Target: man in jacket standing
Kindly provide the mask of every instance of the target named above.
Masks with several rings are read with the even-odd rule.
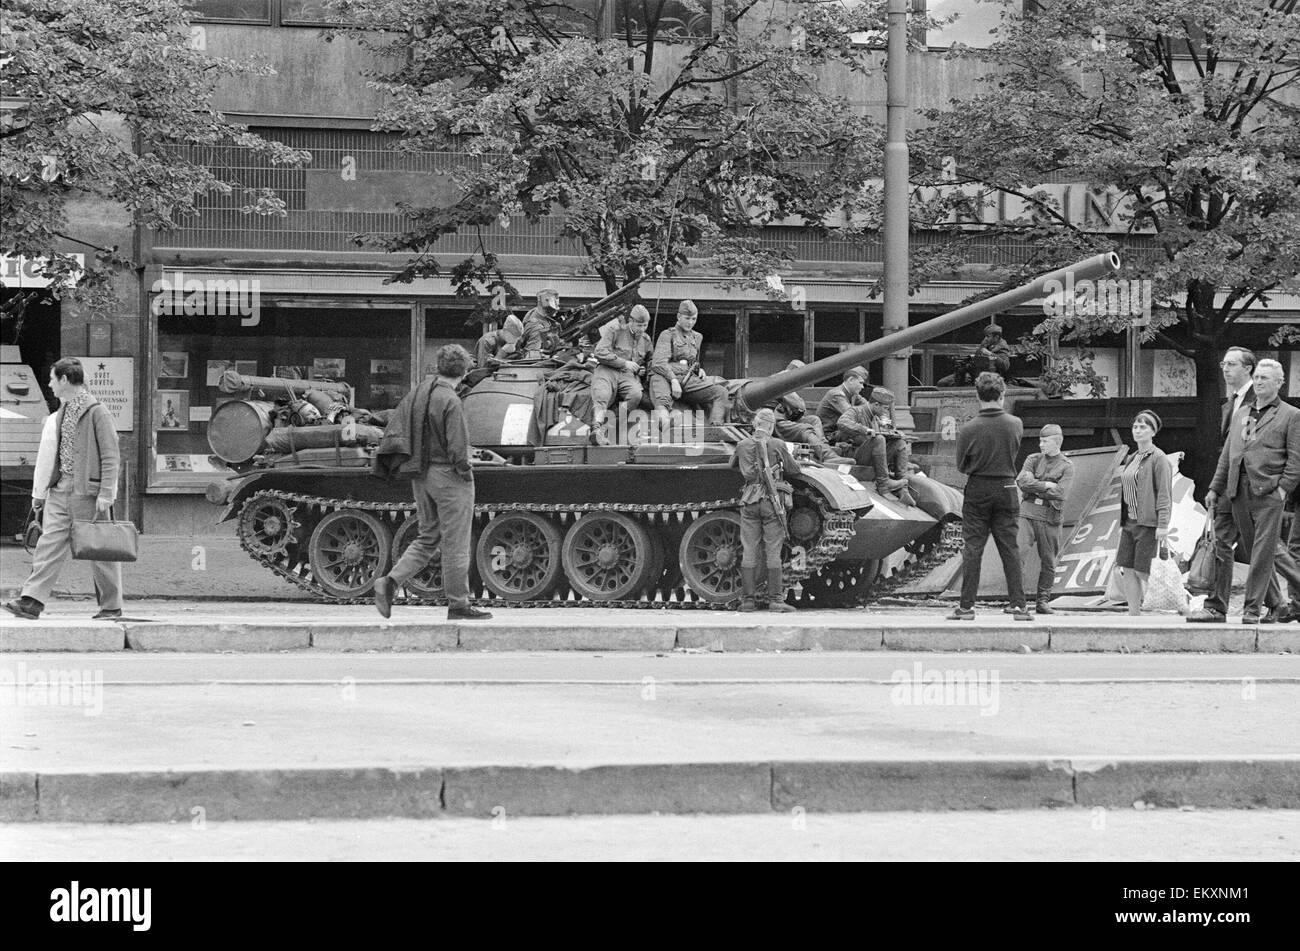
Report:
[[[1040,563],[1035,612],[1046,616],[1055,613],[1050,604],[1060,543],[1063,507],[1074,478],[1074,464],[1062,453],[1063,431],[1058,424],[1046,424],[1040,431],[1040,452],[1032,454],[1027,458],[1016,481],[1022,493],[1021,508],[1021,548],[1027,548],[1031,543],[1036,547]]]
[[[390,617],[392,600],[398,588],[424,569],[434,557],[441,557],[443,585],[448,601],[447,620],[474,620],[490,618],[492,613],[469,606],[468,574],[474,501],[474,479],[469,453],[469,433],[462,405],[455,390],[473,363],[470,354],[460,345],[450,344],[438,350],[436,378],[427,378],[397,406],[375,458],[378,473],[411,477],[420,532],[388,574],[375,580],[375,605],[384,618]]]
[[[952,620],[971,620],[975,618],[974,605],[978,592],[983,552],[991,532],[1002,560],[1010,604],[1016,620],[1033,620],[1025,605],[1017,543],[1019,506],[1015,463],[1023,430],[1021,420],[1004,412],[1005,383],[1001,375],[985,371],[975,380],[980,409],[978,415],[961,426],[957,433],[956,452],[959,470],[968,476],[963,505],[963,570],[960,605],[947,617]]]
[[[74,519],[108,518],[116,497],[120,464],[119,446],[111,414],[85,386],[84,369],[79,359],[68,357],[55,362],[50,373],[50,388],[62,405],[55,419],[55,439],[41,442],[33,484],[33,506],[41,516],[42,533],[34,553],[32,569],[19,599],[3,606],[18,617],[37,620],[72,551],[71,538]],[[121,562],[91,562],[99,610],[93,619],[110,620],[122,616]]]
[[[1233,417],[1206,500],[1207,506],[1214,507],[1221,497],[1231,503],[1231,522],[1224,539],[1228,553],[1239,543],[1251,551],[1242,624],[1258,624],[1264,599],[1276,565],[1290,584],[1300,580],[1300,569],[1278,542],[1286,497],[1300,484],[1300,411],[1279,399],[1285,376],[1281,366],[1276,360],[1260,360],[1253,375],[1254,405],[1243,405]],[[1216,604],[1227,605],[1231,582],[1231,571],[1216,570]],[[1215,611],[1192,614],[1191,620],[1223,621],[1223,615]]]

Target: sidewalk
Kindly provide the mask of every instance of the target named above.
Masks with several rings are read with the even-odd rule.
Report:
[[[603,651],[737,651],[900,650],[935,651],[1300,652],[1300,625],[1189,624],[1178,615],[1060,614],[1017,623],[996,607],[981,609],[975,622],[947,621],[945,608],[882,608],[814,611],[782,615],[693,609],[495,608],[489,621],[447,623],[445,608],[395,607],[391,620],[383,620],[373,608],[300,602],[128,601],[124,621],[93,622],[94,602],[65,600],[53,603],[39,621],[23,621],[3,612],[0,618],[0,652],[61,651],[283,651],[287,650],[396,651],[598,650]]]

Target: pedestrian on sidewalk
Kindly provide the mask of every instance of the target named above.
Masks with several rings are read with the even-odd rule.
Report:
[[[1231,522],[1225,538],[1229,552],[1239,543],[1251,551],[1245,603],[1242,616],[1242,624],[1260,624],[1262,606],[1276,566],[1292,587],[1300,583],[1300,567],[1295,564],[1285,546],[1279,544],[1282,515],[1287,497],[1300,485],[1300,411],[1281,401],[1280,394],[1285,378],[1281,364],[1274,360],[1259,360],[1253,376],[1255,404],[1241,407],[1234,417],[1205,503],[1216,508],[1221,497],[1231,502]],[[1226,607],[1232,573],[1216,571],[1217,601]]]
[[[1121,532],[1115,565],[1120,572],[1120,586],[1125,595],[1129,615],[1140,615],[1149,579],[1150,567],[1160,545],[1168,537],[1172,503],[1172,467],[1166,455],[1152,441],[1163,425],[1160,418],[1153,410],[1141,410],[1133,420],[1131,429],[1136,449],[1126,457],[1121,473],[1121,503],[1120,516]]]
[[[767,592],[769,611],[788,613],[796,610],[785,602],[782,560],[782,546],[786,538],[786,518],[792,499],[792,488],[784,479],[797,476],[800,470],[784,441],[773,438],[777,415],[770,409],[764,408],[755,413],[753,424],[754,434],[738,443],[731,465],[740,469],[744,482],[741,498],[742,600],[739,610],[746,613],[756,610],[757,579],[760,550],[764,555],[767,572]]]
[[[1005,412],[1005,382],[999,374],[987,371],[979,374],[975,385],[980,408],[978,415],[961,426],[957,434],[956,454],[959,470],[968,476],[963,503],[963,574],[959,606],[947,618],[953,620],[970,620],[975,617],[974,604],[978,593],[983,553],[991,533],[1001,558],[1011,610],[1016,620],[1032,620],[1025,603],[1017,542],[1020,501],[1015,479],[1018,471],[1015,464],[1023,431],[1022,420]]]
[[[50,389],[61,402],[61,409],[46,421],[35,466],[31,501],[43,528],[34,553],[32,569],[18,600],[4,603],[4,607],[19,618],[38,619],[72,551],[71,537],[74,519],[109,518],[116,498],[120,465],[119,446],[111,412],[85,386],[84,369],[79,359],[68,357],[58,360],[50,370]],[[123,604],[121,562],[91,562],[94,586],[99,610],[92,618],[107,621],[121,617]]]
[[[1063,431],[1058,424],[1048,424],[1041,427],[1039,439],[1040,451],[1027,458],[1016,481],[1022,493],[1020,549],[1027,550],[1031,545],[1036,548],[1040,563],[1035,612],[1043,616],[1056,613],[1050,606],[1059,551],[1064,502],[1068,497],[1074,476],[1074,464],[1062,453]]]
[[[393,413],[376,454],[375,473],[388,478],[399,476],[411,478],[420,532],[388,574],[375,580],[375,602],[381,616],[388,618],[396,591],[437,557],[441,559],[443,585],[448,601],[448,620],[474,620],[491,618],[491,613],[470,606],[468,576],[474,500],[474,484],[467,422],[456,389],[472,365],[472,356],[458,344],[442,346],[436,357],[437,377],[427,378],[401,401]]]

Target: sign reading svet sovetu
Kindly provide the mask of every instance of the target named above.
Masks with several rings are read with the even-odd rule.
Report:
[[[121,432],[133,431],[134,409],[134,357],[88,357],[82,359],[88,388],[113,415],[115,430]]]

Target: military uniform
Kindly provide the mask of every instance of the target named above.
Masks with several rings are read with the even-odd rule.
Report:
[[[853,447],[855,463],[873,467],[878,488],[885,491],[885,484],[890,478],[905,479],[910,467],[910,454],[907,441],[893,426],[892,420],[879,418],[869,404],[851,406],[839,419],[836,427],[839,438]]]
[[[744,596],[742,610],[753,610],[760,550],[761,546],[767,571],[767,589],[770,609],[774,611],[794,610],[785,605],[782,572],[782,548],[786,535],[783,513],[788,513],[792,498],[791,486],[782,479],[798,476],[800,469],[782,440],[757,433],[738,443],[731,465],[740,469],[745,484],[741,494],[741,527],[742,556],[741,565]],[[773,487],[780,497],[773,498]]]
[[[650,387],[652,403],[669,411],[673,403],[671,384],[674,379],[681,385],[681,400],[686,403],[705,407],[710,415],[710,423],[718,423],[725,403],[725,392],[722,386],[712,382],[705,376],[699,366],[703,338],[701,334],[675,326],[665,330],[660,334],[651,359]]]
[[[868,405],[866,400],[860,394],[851,398],[842,384],[828,390],[818,405],[816,413],[822,424],[823,432],[828,441],[835,442],[839,437],[837,430],[838,422],[841,416],[852,407]]]
[[[1024,551],[1031,543],[1035,545],[1040,559],[1040,567],[1036,601],[1046,603],[1051,598],[1060,543],[1063,507],[1074,477],[1074,465],[1062,452],[1052,458],[1039,452],[1029,455],[1015,481],[1021,490],[1021,527],[1019,546]]]
[[[592,375],[593,422],[601,421],[610,402],[626,402],[633,408],[639,406],[643,397],[643,390],[637,371],[627,367],[628,363],[636,364],[638,368],[644,364],[652,349],[649,336],[643,332],[636,334],[618,318],[602,326],[594,354],[598,364]]]
[[[559,335],[560,327],[559,322],[551,318],[540,305],[533,308],[525,315],[522,334],[516,347],[516,352],[527,358],[550,356],[562,348],[563,342]]]

